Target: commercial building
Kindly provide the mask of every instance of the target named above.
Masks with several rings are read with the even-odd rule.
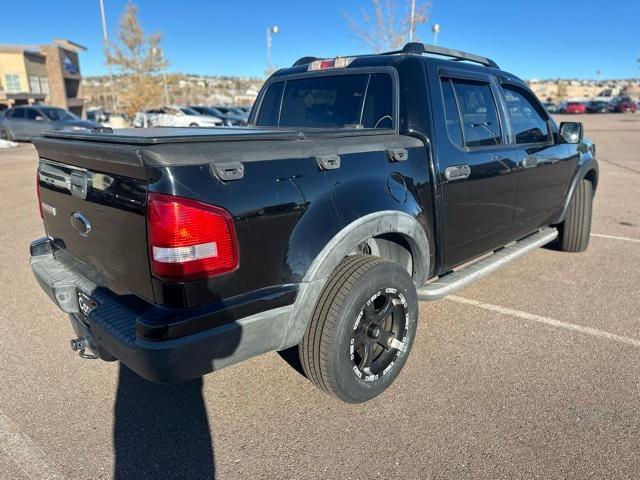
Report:
[[[43,103],[67,109],[79,116],[84,116],[84,100],[79,97],[81,77],[79,62],[79,52],[87,50],[84,47],[68,40],[55,40],[49,45],[26,46],[22,45],[0,45],[0,109],[9,108],[16,105]]]
[[[569,100],[584,101],[592,99],[608,99],[620,96],[629,96],[636,100],[640,100],[640,81],[635,79],[579,80],[575,79],[569,80],[548,80],[530,79],[528,83],[533,92],[543,101],[554,101]]]

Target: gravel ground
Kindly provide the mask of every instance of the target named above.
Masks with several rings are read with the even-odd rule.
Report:
[[[346,405],[321,393],[273,352],[180,386],[156,386],[115,363],[80,360],[67,346],[72,334],[68,321],[38,288],[28,265],[28,242],[44,233],[37,213],[34,190],[35,150],[29,144],[0,152],[0,246],[0,358],[0,479],[329,478],[546,478],[640,478],[640,135],[640,115],[591,115],[570,117],[584,122],[586,135],[596,141],[601,174],[595,206],[591,245],[585,254],[568,254],[542,249],[442,301],[421,304],[419,331],[411,357],[397,382],[382,396],[364,405]]]

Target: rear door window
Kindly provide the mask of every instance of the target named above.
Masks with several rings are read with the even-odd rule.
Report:
[[[393,83],[391,77],[384,73],[366,74],[368,73],[327,76],[317,76],[272,83],[264,95],[256,123],[259,126],[270,126],[324,128],[393,128],[395,124],[393,113]]]
[[[17,119],[24,119],[25,117],[25,109],[23,108],[16,108],[10,112],[10,118]]]
[[[502,135],[494,97],[490,85],[484,82],[458,79],[451,79],[452,84],[462,124],[464,143],[466,147],[471,148],[498,145],[502,144]]]
[[[460,120],[460,116],[451,82],[449,79],[443,79],[442,81],[443,103],[444,101],[445,119],[447,132],[450,139],[455,145],[462,147],[463,143],[462,130]]]

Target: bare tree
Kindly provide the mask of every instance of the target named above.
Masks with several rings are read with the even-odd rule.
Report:
[[[558,99],[563,100],[568,97],[568,90],[566,82],[560,81],[558,84],[557,92],[556,96],[557,95]]]
[[[365,44],[376,52],[398,49],[413,36],[412,41],[420,41],[414,33],[417,26],[427,23],[429,19],[429,10],[432,4],[425,2],[417,2],[413,0],[401,0],[402,6],[398,7],[396,0],[370,0],[370,5],[361,8],[361,19],[357,20],[347,13],[342,13],[349,27]]]
[[[138,111],[159,104],[163,96],[162,82],[157,81],[157,76],[168,64],[161,52],[159,44],[163,35],[158,32],[147,36],[143,31],[138,20],[138,7],[132,3],[128,3],[121,18],[118,36],[118,43],[109,45],[107,53],[108,59],[120,72],[125,78],[124,86],[119,97],[119,101],[129,115],[133,115]]]

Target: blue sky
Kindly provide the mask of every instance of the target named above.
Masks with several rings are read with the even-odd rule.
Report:
[[[418,32],[423,41],[432,42],[431,23],[442,24],[438,44],[489,56],[505,69],[524,78],[543,78],[558,77],[596,78],[596,70],[602,70],[602,78],[628,78],[637,76],[640,53],[640,0],[613,0],[608,2],[548,0],[527,1],[509,0],[484,1],[472,0],[432,0],[431,22]],[[249,0],[240,1],[218,0],[201,1],[137,0],[142,25],[146,32],[162,31],[164,35],[162,46],[171,64],[169,70],[189,73],[261,76],[265,69],[265,31],[267,26],[277,23],[282,31],[273,40],[272,58],[276,67],[288,66],[299,57],[307,55],[324,56],[364,53],[368,50],[349,29],[341,14],[346,11],[358,19],[360,6],[369,4],[368,0],[352,1],[326,0],[307,1]],[[81,66],[84,76],[106,73],[101,44],[101,27],[98,0],[26,0],[11,2],[7,0],[2,5],[3,21],[0,30],[0,43],[36,44],[49,42],[54,38],[68,38],[89,48],[81,57]],[[110,36],[115,39],[119,18],[124,9],[125,0],[105,0]]]

